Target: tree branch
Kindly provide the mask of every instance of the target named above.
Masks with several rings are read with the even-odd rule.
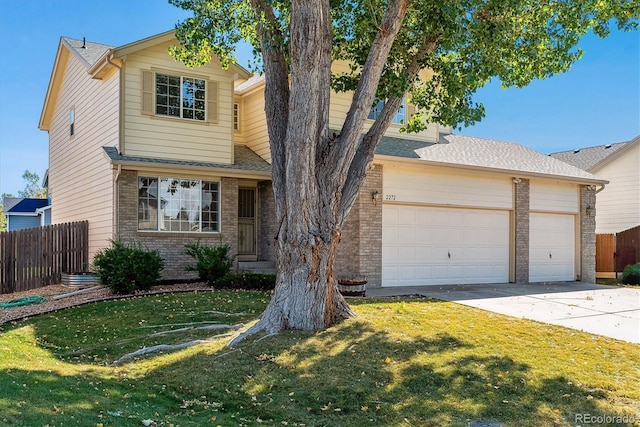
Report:
[[[285,38],[273,10],[272,6],[265,0],[250,0],[256,19],[256,30],[259,37],[265,72],[265,111],[271,151],[273,184],[276,201],[284,199],[277,193],[284,190],[285,184],[279,180],[284,180],[285,154],[283,142],[286,138],[287,132],[289,104],[289,93],[288,66],[284,50],[285,46]],[[278,218],[282,210],[277,202],[276,207]]]
[[[409,6],[409,0],[391,0],[388,5],[381,25],[374,40],[363,69],[341,132],[342,142],[348,145],[358,139],[363,128],[364,122],[370,110],[386,62],[394,41],[401,26]],[[349,150],[344,149],[342,154],[347,154]]]
[[[350,165],[347,178],[343,187],[338,220],[340,224],[344,222],[352,205],[356,199],[363,180],[375,154],[375,151],[385,132],[402,103],[403,97],[395,96],[387,100],[379,116],[368,131],[360,143]],[[435,51],[442,35],[425,36],[423,43],[413,57],[412,61],[406,68],[405,72],[410,82],[415,81],[421,69],[420,60]]]

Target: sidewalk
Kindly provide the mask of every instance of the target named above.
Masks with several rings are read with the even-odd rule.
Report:
[[[560,283],[514,284],[497,284],[397,287],[367,289],[367,297],[419,295],[454,302],[481,309],[511,316],[544,322],[635,343],[640,343],[640,289],[609,286],[578,282],[564,282]]]

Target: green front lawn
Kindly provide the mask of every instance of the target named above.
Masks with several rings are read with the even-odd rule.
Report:
[[[215,339],[215,334],[229,332],[195,328],[214,323],[233,325],[253,321],[271,297],[267,292],[202,292],[154,296],[90,304],[16,323],[0,325],[0,424],[35,426],[119,426],[142,425],[142,420],[152,419],[159,426],[367,426],[467,426],[468,420],[493,420],[505,426],[576,426],[576,417],[599,416],[640,423],[640,346],[545,324],[498,315],[460,305],[424,299],[351,300],[357,317],[321,333],[287,332],[260,340],[250,338],[232,350],[225,346],[227,338]],[[151,354],[113,367],[113,361],[144,346],[181,343],[192,340],[207,340],[211,342],[164,354]],[[635,425],[631,422],[614,425]]]

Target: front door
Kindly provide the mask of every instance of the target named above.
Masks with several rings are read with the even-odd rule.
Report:
[[[250,260],[255,259],[256,253],[256,237],[255,208],[256,204],[255,202],[256,192],[255,188],[240,188],[238,198],[238,254],[241,259]]]

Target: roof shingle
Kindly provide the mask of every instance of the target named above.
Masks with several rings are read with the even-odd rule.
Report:
[[[633,142],[633,140],[629,141],[584,148],[574,150],[551,153],[550,156],[584,170],[589,170],[612,155]]]
[[[102,147],[105,152],[112,161],[117,163],[125,162],[164,165],[185,166],[202,167],[216,169],[224,169],[244,171],[271,172],[271,165],[247,147],[242,145],[234,145],[234,156],[235,162],[231,164],[203,162],[163,159],[121,155],[118,151],[116,147]]]
[[[109,49],[114,48],[112,46],[86,41],[74,39],[66,37],[62,37],[63,42],[88,64],[89,67],[95,64]]]
[[[49,205],[49,199],[31,198],[4,198],[3,203],[4,212],[7,214],[14,213],[32,213],[41,208]]]
[[[439,143],[432,143],[402,140],[395,138],[383,138],[376,154],[415,159],[419,159],[428,162],[466,166],[488,169],[512,171],[516,173],[539,175],[550,175],[559,177],[590,181],[604,181],[581,169],[558,160],[516,143],[458,135],[441,135]]]

